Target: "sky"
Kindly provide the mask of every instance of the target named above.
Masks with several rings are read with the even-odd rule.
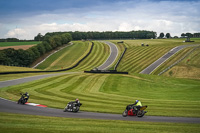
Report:
[[[200,32],[200,0],[0,0],[0,38],[9,38],[13,37],[21,39],[33,39],[39,32],[43,35],[48,32],[67,31],[124,31],[141,30],[156,31],[158,36],[162,31],[164,34],[169,33],[173,36],[181,36],[181,33],[187,33],[185,32],[195,33]]]

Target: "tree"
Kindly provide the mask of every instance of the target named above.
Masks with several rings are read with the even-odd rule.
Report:
[[[186,33],[185,35],[189,38],[193,36],[191,33]]]
[[[49,51],[52,50],[52,48],[50,44],[46,41],[43,41],[42,45],[43,44],[47,53]]]
[[[43,44],[41,43],[37,45],[37,48],[40,54],[40,56],[44,54],[46,51],[46,50]]]
[[[182,32],[181,37],[185,37],[186,35],[187,34],[183,33]]]
[[[154,34],[153,33],[149,33],[145,36],[147,36],[147,39],[155,38]]]
[[[166,38],[170,38],[171,37],[170,33],[166,33]]]
[[[164,33],[163,32],[159,34],[161,35],[158,37],[163,38],[164,37]]]
[[[10,61],[9,60],[5,52],[5,50],[0,50],[0,63],[1,65],[5,65],[9,64]]]
[[[193,37],[200,37],[200,33],[195,33],[194,32]]]
[[[34,46],[30,48],[34,54],[34,59],[36,59],[40,57],[40,53],[37,48],[37,46]]]
[[[34,40],[37,41],[43,41],[44,37],[44,36],[40,34],[42,33],[38,33],[38,35],[34,37]]]
[[[178,38],[178,36],[174,36],[174,38]]]

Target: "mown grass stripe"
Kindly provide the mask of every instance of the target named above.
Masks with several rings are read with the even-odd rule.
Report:
[[[94,47],[92,52],[91,53],[88,57],[89,58],[87,58],[82,62],[80,64],[77,68],[73,69],[76,70],[80,70],[78,71],[85,69],[87,68],[85,67],[89,67],[92,65],[90,65],[93,60],[95,60],[96,56],[93,55],[98,54],[99,54],[100,50],[99,52],[98,50],[100,46],[95,43],[94,42]],[[97,50],[97,54],[96,52]]]
[[[102,62],[103,64],[104,59],[105,61],[108,55],[108,51],[107,52],[104,50],[108,50],[108,47],[108,46],[104,44],[99,42],[95,42],[95,46],[93,51],[92,52],[88,57],[86,60],[81,63],[80,67],[76,67],[78,68],[74,69],[74,71],[77,70],[91,70],[91,69],[100,65],[101,65]]]

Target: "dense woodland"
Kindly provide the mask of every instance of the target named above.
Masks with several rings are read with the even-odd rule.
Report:
[[[113,31],[99,32],[95,31],[83,32],[76,31],[74,32],[65,32],[70,34],[71,34],[71,35],[74,41],[75,40],[83,40],[81,39],[87,40],[87,39],[91,40],[96,39],[94,40],[111,39],[147,39],[156,38],[157,35],[156,32],[150,31],[135,31],[125,32],[121,31],[111,32]],[[53,33],[56,34],[60,32],[58,32]],[[49,34],[48,32],[45,36]]]
[[[21,66],[28,67],[38,58],[47,52],[48,52],[58,47],[68,43],[72,40],[71,35],[68,33],[58,33],[56,34],[52,33],[48,33],[48,35],[44,36],[43,42],[26,50],[21,49],[17,50],[10,48],[2,50],[0,50],[0,64],[2,65]]]

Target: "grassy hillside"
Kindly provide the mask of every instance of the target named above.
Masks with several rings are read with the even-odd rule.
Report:
[[[26,67],[22,67],[8,66],[0,65],[0,72],[7,72],[20,71],[36,71],[39,69],[34,69]]]
[[[199,47],[194,51],[182,61],[179,63],[174,67],[173,67],[165,73],[163,75],[171,77],[188,78],[200,79],[200,47]]]
[[[74,44],[63,49],[56,53],[52,55],[44,61],[44,62],[37,66],[38,69],[51,70],[66,68],[73,66],[77,61],[81,59],[81,57],[85,55],[90,48],[91,44],[91,42],[89,45],[89,42],[84,42],[78,41],[80,42],[73,42]]]
[[[101,42],[95,41],[94,44],[94,46],[92,51],[90,55],[84,60],[75,68],[71,71],[79,71],[90,70],[94,68],[99,66],[105,62],[110,54],[110,50],[109,46]]]
[[[168,123],[146,122],[136,122],[130,121],[108,120],[100,120],[86,119],[82,119],[74,118],[76,119],[68,118],[38,116],[28,115],[1,113],[0,112],[1,117],[0,118],[0,126],[1,132],[21,132],[28,131],[29,133],[36,132],[48,133],[51,132],[75,132],[88,133],[92,132],[99,133],[130,133],[137,132],[141,133],[145,132],[152,133],[164,133],[168,132],[185,133],[191,132],[192,133],[197,133],[200,129],[199,124],[194,124],[172,123]]]
[[[74,65],[88,53],[91,47],[91,44],[93,43],[77,41],[73,43],[75,44],[74,45],[67,47],[58,52],[54,54],[48,58],[42,63],[37,67],[38,69],[51,70],[66,68],[68,68]],[[99,66],[105,62],[108,57],[110,53],[109,53],[110,51],[109,46],[101,42],[96,41],[95,43],[94,41],[94,46],[92,51],[90,55],[85,59],[75,68],[69,71],[79,71],[90,70],[94,68]]]
[[[74,74],[64,75],[48,78],[19,85],[2,88],[0,90],[0,97],[6,98],[14,101],[18,100],[20,96],[19,93],[22,92],[30,92],[30,98],[29,102],[38,103],[46,105],[50,107],[58,108],[62,108],[66,106],[67,102],[74,100],[78,97],[83,104],[81,110],[98,112],[117,113],[121,114],[125,108],[127,104],[131,104],[137,99],[141,100],[144,105],[148,105],[148,111],[147,115],[177,116],[200,117],[199,111],[200,111],[199,105],[200,101],[200,97],[199,96],[200,92],[199,88],[200,84],[199,80],[176,79],[170,78],[166,78],[157,76],[149,75],[121,75],[99,74],[81,74]],[[189,111],[185,112],[189,104]]]
[[[38,44],[41,42],[37,41],[33,41],[31,42],[0,42],[0,47],[14,46],[25,45],[29,45]]]
[[[142,40],[124,40],[124,43],[122,44],[118,44],[116,43],[120,41],[118,40],[111,40],[117,45],[123,45],[123,46],[128,48],[124,56],[117,69],[119,71],[127,71],[130,73],[138,73],[142,71],[144,69],[162,56],[166,53],[171,49],[175,47],[181,45],[185,45],[189,43],[187,43],[182,42],[186,39],[146,39]],[[175,61],[179,59],[193,48],[187,48],[182,50],[178,53],[178,54],[169,60],[167,62],[157,69],[155,71],[153,74],[157,74],[159,73],[167,67],[174,63]],[[190,39],[196,41],[188,44],[200,44],[200,39],[198,38],[194,38]],[[148,48],[147,46],[141,46],[142,42],[145,45],[149,44]]]
[[[124,41],[124,45],[128,48],[135,46],[141,46],[142,43],[146,45],[147,43],[150,46],[157,46],[155,45],[160,46],[158,45],[163,46],[167,46],[165,47],[172,46],[176,46],[188,44],[188,43],[183,42],[186,39],[184,38],[179,38],[177,39],[140,39],[136,40],[138,39],[134,40],[122,40]],[[194,42],[189,43],[190,44],[199,44],[200,42],[200,38],[192,38],[190,39],[196,41]],[[112,40],[110,41],[117,44],[118,41],[119,43],[119,40]]]
[[[143,47],[139,46],[135,46],[135,47],[128,48],[122,60],[119,65],[117,70],[122,71],[126,71],[132,73],[138,73],[140,72],[151,64],[162,56],[168,51],[174,47],[157,46]],[[154,51],[159,51],[158,53]]]

